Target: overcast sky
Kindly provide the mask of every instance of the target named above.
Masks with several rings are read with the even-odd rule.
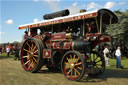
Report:
[[[41,21],[44,19],[42,18],[44,14],[54,12],[60,10],[62,10],[68,8],[70,10],[70,14],[74,14],[79,12],[80,9],[86,9],[87,11],[94,10],[102,8],[106,8],[112,10],[112,11],[120,9],[122,11],[124,11],[128,9],[128,0],[0,0],[0,43],[5,43],[9,42],[20,41],[22,40],[22,36],[25,30],[18,30],[18,26],[21,25],[30,23],[35,22]]]

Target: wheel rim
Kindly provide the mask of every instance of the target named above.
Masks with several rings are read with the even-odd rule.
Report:
[[[67,55],[66,56],[64,59],[63,63],[63,67],[64,73],[67,78],[71,80],[75,80],[80,77],[81,73],[83,72],[83,68],[84,68],[82,64],[82,62],[80,58],[80,57],[73,53],[71,53]]]
[[[104,71],[105,66],[103,62],[103,58],[98,55],[99,54],[93,53],[92,53],[90,57],[90,61],[92,65],[91,72],[92,73],[94,74],[101,73]]]
[[[36,44],[33,40],[27,40],[24,44],[24,45],[22,49],[22,55],[21,56],[22,60],[22,64],[25,70],[30,71],[34,69],[38,61],[39,54],[37,45]]]

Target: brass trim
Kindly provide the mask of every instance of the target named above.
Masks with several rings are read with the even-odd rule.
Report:
[[[66,38],[71,39],[72,38],[71,33],[66,33]]]
[[[73,51],[74,49],[74,42],[72,42],[72,47],[71,47]]]

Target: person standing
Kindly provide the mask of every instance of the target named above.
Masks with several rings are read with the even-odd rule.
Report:
[[[26,30],[23,36],[22,41],[25,41],[28,37],[28,32]]]
[[[14,51],[13,51],[15,56],[14,59],[14,60],[18,60],[17,59],[19,60],[19,53],[18,45],[15,45],[14,47]]]
[[[116,66],[117,68],[121,68],[121,55],[120,46],[118,46],[116,52],[115,51],[116,61]]]
[[[103,50],[105,61],[105,65],[108,66],[109,66],[109,55],[108,57],[109,51],[108,46],[105,46],[104,50]]]
[[[0,54],[2,54],[2,46],[0,46]]]
[[[9,45],[6,49],[7,55],[9,58],[10,50]]]

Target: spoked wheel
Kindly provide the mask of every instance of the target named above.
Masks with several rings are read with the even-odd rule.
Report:
[[[42,66],[44,62],[43,61],[43,56],[42,58],[43,54],[43,45],[41,41],[41,40],[33,38],[29,38],[31,39],[27,39],[23,44],[21,50],[21,63],[23,67],[26,71],[32,72],[36,72],[41,69]]]
[[[80,79],[84,76],[85,72],[85,67],[86,69],[85,64],[85,60],[81,54],[77,51],[68,51],[63,57],[62,61],[61,62],[61,67],[62,71],[67,79],[75,81],[81,80]]]
[[[91,77],[96,77],[100,75],[104,72],[105,68],[105,62],[104,57],[103,57],[98,53],[94,51],[92,51],[89,59],[90,59],[90,63],[92,66],[90,69],[90,71],[88,75]]]

